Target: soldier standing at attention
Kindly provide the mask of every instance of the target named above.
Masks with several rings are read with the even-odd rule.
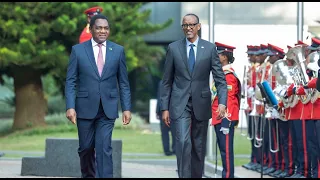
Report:
[[[212,101],[212,120],[211,124],[214,125],[215,130],[217,137],[217,141],[219,148],[223,165],[222,178],[234,178],[234,149],[233,145],[234,139],[234,129],[237,125],[239,121],[239,114],[241,94],[241,84],[232,66],[233,61],[234,63],[233,51],[235,47],[230,46],[216,42],[217,50],[222,67],[226,79],[228,92],[226,117],[218,120],[218,100],[215,96],[217,91],[213,83],[212,89],[214,97]]]
[[[84,14],[88,15],[87,16],[87,24],[85,28],[83,30],[79,38],[79,43],[81,43],[89,40],[93,37],[92,36],[90,32],[89,27],[90,26],[89,24],[92,16],[99,14],[104,10],[102,8],[97,6],[98,7],[93,7],[88,9],[84,11]]]

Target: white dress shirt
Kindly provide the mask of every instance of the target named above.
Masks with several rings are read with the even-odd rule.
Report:
[[[187,58],[189,58],[189,54],[191,46],[188,45],[193,44],[196,46],[193,47],[195,55],[195,60],[197,56],[197,50],[199,38],[199,36],[198,36],[194,43],[191,43],[186,37],[186,43],[187,41],[186,45],[187,51]]]
[[[93,40],[93,38],[91,38],[92,46],[94,54],[96,65],[97,63],[97,61],[99,52],[99,48],[98,43]],[[106,41],[101,44],[103,44],[102,47],[102,54],[103,60],[105,63],[106,48]]]

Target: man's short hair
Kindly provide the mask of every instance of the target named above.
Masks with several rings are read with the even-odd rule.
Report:
[[[189,13],[184,16],[192,16],[196,17],[197,21],[198,24],[199,22],[199,18],[196,14],[192,13]]]
[[[100,14],[98,14],[93,16],[92,15],[90,22],[90,30],[92,28],[95,23],[96,20],[99,19],[104,19],[108,21],[109,24],[108,18],[104,15]],[[110,24],[109,25],[110,27]]]

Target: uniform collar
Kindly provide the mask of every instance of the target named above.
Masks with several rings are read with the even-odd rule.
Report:
[[[230,64],[228,64],[222,67],[223,70],[227,70],[232,69],[232,65]]]

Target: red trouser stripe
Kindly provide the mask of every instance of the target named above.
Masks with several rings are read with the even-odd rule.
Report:
[[[277,170],[281,169],[280,168],[279,160],[278,153],[277,151],[275,154],[275,165]],[[272,128],[273,138],[274,142],[273,140],[274,144],[274,148],[277,149],[278,147],[277,146],[276,139],[276,135],[275,128]]]
[[[306,133],[305,120],[302,120],[302,129],[303,141],[304,161],[305,161],[304,164],[304,176],[307,177],[308,169],[308,165],[307,150],[307,146],[306,137]]]
[[[289,137],[288,141],[289,140],[288,144],[289,158],[289,174],[292,174],[293,172],[293,161],[292,146],[293,146],[292,143],[292,138],[291,133],[289,130],[289,135],[288,139]]]
[[[226,137],[226,167],[227,165],[226,174],[226,178],[229,178],[230,174],[230,164],[229,149],[229,134],[227,134]]]

